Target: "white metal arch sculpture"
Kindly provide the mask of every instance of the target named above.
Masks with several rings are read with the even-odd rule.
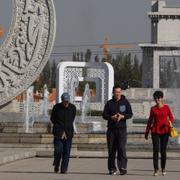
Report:
[[[3,105],[10,101],[14,98],[19,94],[28,88],[37,78],[43,69],[47,62],[49,58],[54,43],[56,27],[55,9],[53,4],[53,0],[13,0],[13,18],[10,30],[6,40],[3,44],[0,49],[0,105]]]
[[[61,102],[61,96],[64,92],[68,92],[68,80],[71,79],[73,80],[72,75],[73,77],[77,76],[78,81],[80,82],[84,81],[95,82],[96,86],[96,99],[95,101],[91,103],[94,109],[99,110],[103,110],[106,101],[112,98],[112,89],[114,85],[114,70],[111,64],[107,63],[91,62],[81,62],[67,61],[63,61],[65,62],[60,62],[57,68],[57,102]],[[80,100],[78,100],[74,99],[74,103],[75,103],[77,108],[81,107],[80,106]],[[84,70],[86,71],[85,76],[84,74]],[[73,84],[73,81],[69,81]]]

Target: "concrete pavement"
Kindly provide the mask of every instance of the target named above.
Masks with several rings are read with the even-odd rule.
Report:
[[[52,160],[51,158],[31,158],[33,159],[28,159],[11,163],[6,165],[0,166],[0,179],[5,180],[102,180],[110,180],[110,179],[114,180],[118,179],[131,180],[150,180],[155,178],[159,180],[163,179],[164,180],[170,180],[168,179],[179,180],[180,178],[180,160],[168,160],[167,167],[168,172],[166,176],[159,175],[158,177],[153,177],[152,174],[153,174],[152,161],[151,159],[130,159],[128,165],[128,175],[122,177],[121,175],[111,176],[107,175],[106,166],[107,160],[102,158],[101,159],[87,158],[75,158],[71,159],[70,163],[69,172],[67,175],[55,174],[53,173]]]

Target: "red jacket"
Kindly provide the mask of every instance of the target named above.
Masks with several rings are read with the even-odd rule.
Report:
[[[148,134],[151,129],[151,133],[160,134],[165,134],[169,132],[169,123],[168,119],[169,120],[172,122],[173,122],[174,118],[170,109],[168,105],[164,105],[164,106],[160,108],[156,106],[153,106],[151,109],[149,118],[146,129],[146,134]]]

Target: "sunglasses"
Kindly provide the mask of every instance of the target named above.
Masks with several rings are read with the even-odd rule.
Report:
[[[161,97],[156,97],[153,99],[157,100],[161,99]]]

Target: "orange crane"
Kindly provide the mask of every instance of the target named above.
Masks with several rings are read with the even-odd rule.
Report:
[[[109,38],[110,37],[106,36],[104,38],[104,42],[101,46],[100,44],[100,47],[103,51],[103,57],[105,62],[108,62],[110,51],[110,49],[126,49],[134,47],[134,45],[130,44],[110,44],[109,42]]]
[[[0,26],[0,38],[2,38],[4,33],[4,28]]]

